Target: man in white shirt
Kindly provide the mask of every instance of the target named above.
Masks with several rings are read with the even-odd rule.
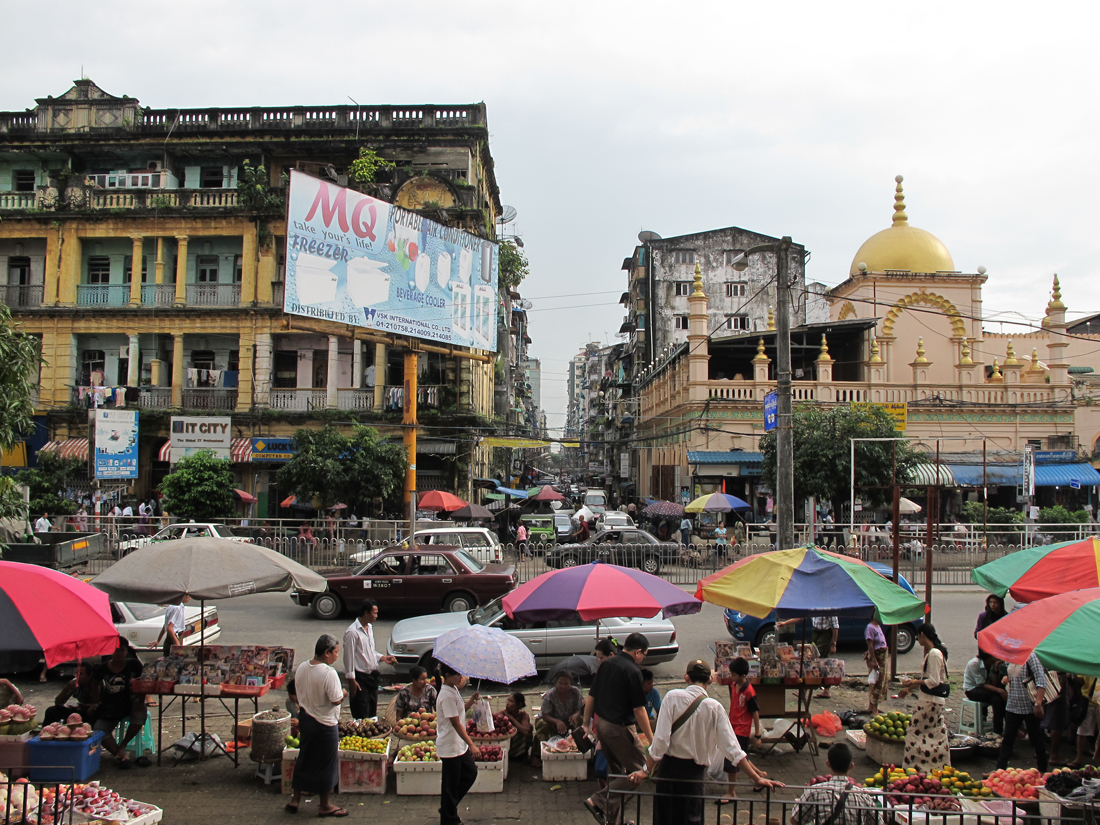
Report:
[[[350,699],[349,705],[353,719],[371,718],[377,716],[377,690],[380,683],[379,661],[394,665],[398,661],[392,656],[379,656],[376,650],[372,624],[378,617],[377,604],[368,598],[361,606],[358,617],[345,631],[343,643],[344,674],[347,682]]]
[[[166,611],[164,625],[153,646],[160,643],[161,638],[164,638],[163,656],[169,656],[172,645],[181,645],[180,635],[186,626],[185,606],[191,601],[190,595],[184,594],[178,604],[169,606]]]
[[[632,773],[629,778],[635,786],[651,775],[655,777],[657,794],[654,798],[654,825],[701,825],[704,821],[704,783],[707,766],[719,756],[723,756],[747,774],[757,787],[783,787],[782,783],[768,779],[749,762],[737,739],[722,703],[708,696],[707,687],[711,680],[711,669],[705,661],[698,659],[689,663],[685,676],[686,688],[669,691],[663,699],[652,743],[646,758],[646,769]]]
[[[34,531],[38,533],[45,533],[50,532],[52,525],[49,520],[48,513],[43,512],[42,516],[36,520],[34,527]]]

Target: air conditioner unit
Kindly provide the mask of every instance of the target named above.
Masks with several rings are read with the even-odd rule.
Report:
[[[162,162],[154,160],[148,162],[147,166],[148,170],[153,171],[161,171],[163,168]]]

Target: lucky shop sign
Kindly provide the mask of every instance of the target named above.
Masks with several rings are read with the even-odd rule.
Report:
[[[496,245],[464,231],[442,225],[388,203],[292,170],[289,189],[284,312],[434,341],[495,351],[498,271],[498,251]]]

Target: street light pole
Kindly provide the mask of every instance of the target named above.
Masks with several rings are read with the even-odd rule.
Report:
[[[778,550],[790,549],[795,545],[792,387],[790,325],[791,295],[789,272],[789,255],[792,239],[785,235],[775,246],[777,258],[777,310],[776,314],[777,372],[777,528]]]

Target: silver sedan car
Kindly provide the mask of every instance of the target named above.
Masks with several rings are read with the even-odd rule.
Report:
[[[477,624],[502,629],[523,642],[533,652],[538,670],[548,670],[557,662],[570,656],[591,654],[598,638],[615,638],[621,644],[631,632],[641,632],[647,637],[650,647],[643,664],[649,666],[673,661],[679,652],[675,627],[670,620],[658,617],[646,619],[611,618],[586,621],[575,615],[571,619],[529,622],[509,618],[504,611],[501,599],[497,599],[484,606],[467,612],[430,615],[401,620],[393,627],[386,652],[397,659],[399,669],[418,664],[429,667],[436,638],[449,631]]]

